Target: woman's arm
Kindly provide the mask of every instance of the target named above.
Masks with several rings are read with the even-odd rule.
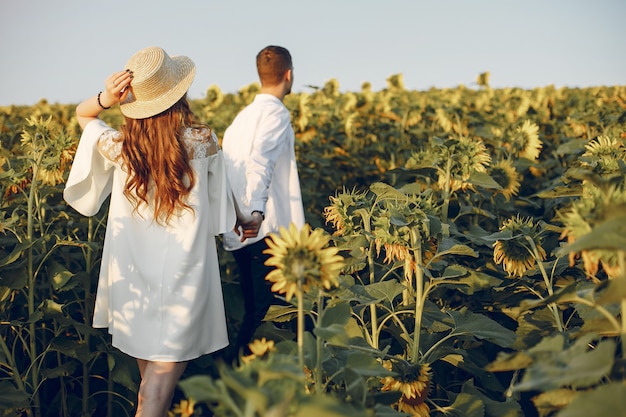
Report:
[[[105,82],[105,90],[85,100],[78,105],[76,109],[77,120],[82,129],[91,121],[97,118],[101,111],[109,108],[125,99],[128,94],[129,88],[133,75],[131,71],[126,70],[124,71],[116,72],[109,76]]]

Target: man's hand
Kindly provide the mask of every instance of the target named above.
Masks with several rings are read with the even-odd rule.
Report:
[[[251,216],[244,219],[238,218],[234,228],[236,234],[241,237],[240,241],[242,242],[249,238],[253,238],[257,236],[263,220],[262,214],[258,212],[254,212]]]

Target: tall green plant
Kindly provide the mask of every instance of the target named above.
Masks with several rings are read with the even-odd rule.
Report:
[[[103,388],[101,383],[94,384],[103,365],[107,367],[100,354],[108,350],[106,338],[89,326],[94,280],[102,227],[97,220],[76,218],[68,211],[61,198],[62,187],[71,161],[75,142],[51,117],[30,117],[22,132],[20,147],[16,149],[15,158],[7,159],[2,176],[2,202],[0,209],[2,222],[0,292],[0,330],[2,337],[0,344],[0,384],[7,395],[0,398],[4,410],[21,410],[29,416],[47,415],[55,407],[58,415],[70,416],[76,413],[72,404],[80,404],[80,415],[89,416],[98,408],[93,394]]]

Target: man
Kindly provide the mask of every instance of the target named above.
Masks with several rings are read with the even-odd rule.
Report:
[[[257,69],[261,84],[261,90],[252,103],[242,110],[225,132],[222,145],[228,177],[241,215],[235,229],[223,236],[224,249],[233,253],[240,272],[240,284],[244,300],[244,317],[234,346],[238,352],[242,349],[246,351],[248,345],[274,299],[270,283],[264,278],[271,269],[263,264],[269,257],[262,252],[268,247],[264,240],[267,235],[293,223],[300,229],[304,224],[304,213],[295,155],[293,130],[289,112],[283,102],[284,97],[291,92],[293,81],[293,69],[291,56],[288,50],[279,46],[267,46],[258,53],[256,59]]]

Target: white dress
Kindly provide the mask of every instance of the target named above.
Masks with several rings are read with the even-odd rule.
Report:
[[[84,128],[63,196],[68,204],[85,216],[95,215],[107,196],[111,195],[93,322],[93,327],[107,327],[112,337],[112,344],[132,357],[154,361],[173,362],[190,360],[226,347],[228,339],[215,237],[233,228],[236,218],[230,190],[223,165],[223,157],[214,134],[211,141],[198,135],[197,129],[187,129],[184,136],[187,147],[193,154],[192,165],[196,178],[196,183],[187,201],[194,211],[185,210],[165,227],[153,221],[152,210],[143,205],[138,214],[133,212],[133,207],[123,193],[126,174],[119,164],[113,161],[120,150],[119,142],[112,142],[120,134],[98,118]]]

